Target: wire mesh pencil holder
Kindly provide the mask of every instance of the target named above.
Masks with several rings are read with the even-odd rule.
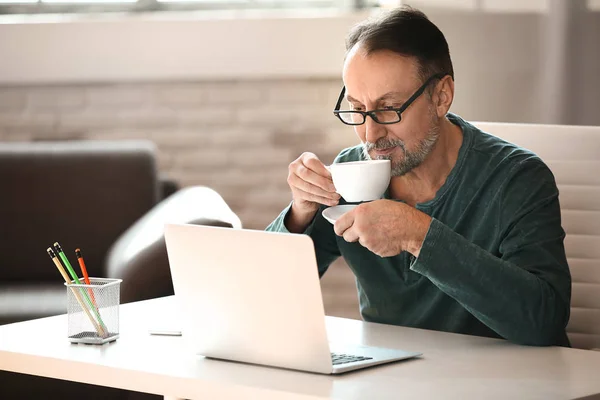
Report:
[[[76,284],[73,280],[68,285],[66,282],[68,302],[67,308],[68,320],[68,337],[71,343],[102,344],[116,340],[119,336],[119,319],[120,287],[121,279],[90,278],[90,284]]]

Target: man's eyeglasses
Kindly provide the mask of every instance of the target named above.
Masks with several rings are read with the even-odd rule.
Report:
[[[345,87],[343,87],[333,112],[344,124],[351,125],[361,125],[365,123],[367,115],[369,116],[376,122],[380,124],[393,124],[401,121],[401,115],[425,90],[430,83],[437,79],[443,78],[446,74],[440,73],[441,74],[436,74],[427,79],[423,85],[399,108],[393,108],[379,109],[368,111],[340,110],[340,107],[345,95]]]

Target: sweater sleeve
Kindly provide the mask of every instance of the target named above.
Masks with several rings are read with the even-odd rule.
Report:
[[[335,234],[328,221],[322,216],[322,212],[325,207],[322,205],[316,215],[303,233],[310,236],[314,244],[319,274],[321,278],[333,262],[341,255],[336,241]],[[291,208],[291,202],[266,229],[267,231],[285,233],[290,233],[285,225],[285,219]]]
[[[498,213],[499,255],[492,254],[466,239],[436,219],[432,221],[418,257],[411,266],[412,270],[425,276],[444,292],[453,298],[478,319],[503,337],[517,343],[533,345],[555,345],[569,320],[571,288],[571,280],[563,243],[565,235],[562,228],[557,188],[550,170],[539,160],[520,165],[499,191],[497,203]]]

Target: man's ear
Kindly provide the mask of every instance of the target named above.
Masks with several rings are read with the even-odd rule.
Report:
[[[438,117],[442,117],[446,115],[449,110],[454,98],[454,80],[450,75],[446,75],[440,80],[436,86],[434,99],[434,103]]]

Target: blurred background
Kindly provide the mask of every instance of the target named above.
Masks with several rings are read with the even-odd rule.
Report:
[[[333,0],[329,1],[195,0],[108,0],[104,1],[0,0],[0,142],[147,139],[156,144],[159,173],[183,186],[204,185],[217,191],[241,220],[245,228],[264,229],[292,199],[286,182],[288,164],[306,150],[315,153],[328,164],[342,148],[358,143],[352,129],[342,124],[331,114],[340,89],[345,34],[352,25],[384,8],[405,3],[424,10],[447,37],[456,72],[456,100],[451,110],[472,121],[520,122],[589,125],[600,125],[600,0],[445,0],[379,1]],[[341,261],[322,280],[328,314],[359,318],[353,277]]]

